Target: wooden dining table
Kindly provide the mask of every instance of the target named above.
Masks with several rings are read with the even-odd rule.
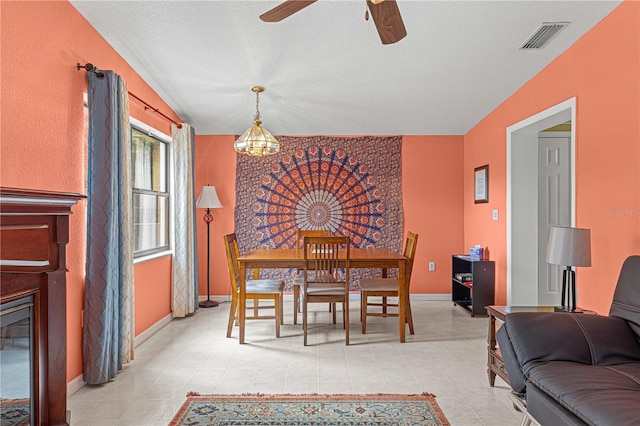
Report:
[[[304,255],[301,249],[256,249],[238,257],[240,281],[239,309],[239,343],[244,344],[246,315],[246,285],[247,269],[295,268],[300,269],[304,268]],[[400,342],[405,343],[405,310],[409,295],[407,291],[406,278],[406,266],[407,258],[401,254],[389,249],[379,248],[351,248],[350,253],[350,268],[382,269],[385,277],[387,268],[398,268],[398,282],[403,284],[398,290],[398,317]]]

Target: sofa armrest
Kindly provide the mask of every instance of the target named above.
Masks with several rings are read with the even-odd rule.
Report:
[[[568,361],[591,365],[609,365],[640,361],[640,344],[626,321],[619,318],[576,313],[529,313],[523,312],[506,315],[504,326],[512,344],[514,353],[526,377],[528,372],[527,366],[531,363],[554,361]]]
[[[521,394],[525,392],[526,388],[526,382],[520,365],[515,354],[512,343],[505,327],[503,326],[496,332],[496,338],[507,374],[509,379],[509,383],[514,392]]]

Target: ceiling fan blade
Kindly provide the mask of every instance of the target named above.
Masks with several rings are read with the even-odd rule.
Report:
[[[399,9],[395,0],[386,0],[376,4],[372,3],[371,0],[367,0],[367,5],[370,11],[373,20],[375,24],[381,40],[383,44],[391,44],[397,42],[406,36],[407,34]]]
[[[261,15],[260,14],[260,19],[265,22],[278,22],[284,19],[308,6],[318,0],[288,0],[275,7]]]

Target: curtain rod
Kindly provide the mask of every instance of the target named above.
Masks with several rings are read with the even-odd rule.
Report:
[[[129,91],[128,94],[136,100],[144,105],[145,110],[149,109],[156,113],[177,126],[178,128],[182,128],[182,124],[175,121],[163,113],[157,108],[154,107],[133,93]],[[77,70],[84,69],[88,72],[92,72],[95,73],[97,77],[101,79],[104,78],[104,73],[92,64],[87,62],[84,66],[77,62]]]

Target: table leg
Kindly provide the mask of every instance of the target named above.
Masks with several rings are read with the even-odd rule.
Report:
[[[398,262],[398,318],[399,324],[400,342],[404,344],[405,340],[406,308],[408,295],[407,292],[405,266],[406,268],[406,261],[404,259]]]
[[[293,300],[294,304],[293,315],[293,324],[296,325],[297,323],[297,315],[299,311],[300,313],[300,285],[295,285],[294,283],[293,288]]]
[[[239,262],[239,306],[238,311],[240,332],[239,330],[239,343],[244,344],[245,331],[246,311],[246,264],[242,262]]]

